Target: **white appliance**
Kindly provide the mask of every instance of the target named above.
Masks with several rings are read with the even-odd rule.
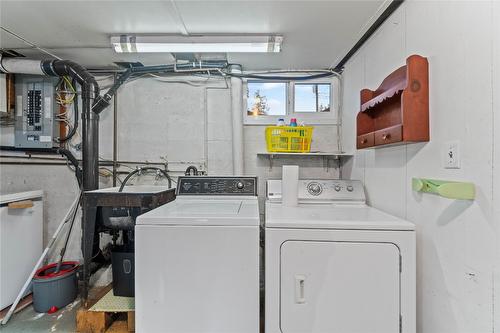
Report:
[[[43,192],[39,190],[33,191],[10,194],[4,194],[0,195],[0,310],[10,305],[14,302],[24,283],[28,278],[34,266],[42,253],[43,239]],[[23,205],[15,205],[23,201]]]
[[[209,333],[257,333],[259,329],[259,215],[257,196],[257,179],[253,177],[179,177],[176,200],[143,214],[137,218],[135,230],[135,286],[136,332]]]
[[[292,208],[281,205],[281,180],[268,180],[267,187],[265,234],[265,280],[266,286],[265,303],[266,333],[394,333],[405,332],[412,333],[416,332],[415,249],[415,228],[412,223],[390,215],[366,205],[363,185],[359,181],[339,180],[298,180],[298,205]]]

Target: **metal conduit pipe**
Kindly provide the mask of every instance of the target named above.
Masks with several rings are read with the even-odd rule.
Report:
[[[201,71],[220,70],[227,67],[227,63],[218,61],[210,62],[203,62],[193,62],[182,64],[156,65],[149,66],[131,67],[126,70],[117,77],[114,83],[104,95],[97,98],[91,110],[98,115],[101,112],[109,106],[112,98],[120,86],[126,82],[130,78],[134,76],[138,76],[150,73],[182,73],[186,74],[195,71]]]
[[[227,66],[227,62],[193,62],[182,64],[147,66],[129,68],[118,77],[113,85],[103,96],[99,96],[99,87],[94,77],[82,66],[72,61],[64,60],[35,60],[23,58],[5,58],[0,55],[0,72],[9,73],[29,74],[55,76],[69,76],[82,86],[82,150],[83,190],[93,190],[98,188],[98,156],[99,114],[110,105],[111,100],[120,86],[130,78],[134,76],[150,73],[189,73],[193,71],[200,71],[221,70]]]
[[[82,88],[82,126],[83,138],[82,142],[83,190],[93,190],[98,188],[98,126],[99,116],[91,111],[93,102],[99,95],[99,87],[94,77],[82,66],[72,61],[64,60],[36,60],[21,58],[6,58],[0,56],[0,71],[6,73],[32,74],[36,75],[59,76],[68,76],[75,80]]]

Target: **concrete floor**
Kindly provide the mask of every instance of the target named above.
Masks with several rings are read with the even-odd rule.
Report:
[[[54,314],[38,313],[34,311],[33,306],[28,307],[18,313],[13,315],[7,324],[0,327],[0,332],[5,333],[21,333],[19,332],[34,333],[59,332],[63,333],[76,331],[76,311],[81,301],[78,299]]]
[[[58,332],[63,333],[72,332],[76,332],[76,312],[80,305],[80,298],[77,298],[74,302],[68,305],[64,308],[53,314],[39,313],[35,312],[31,305],[18,313],[12,316],[7,325],[0,325],[0,333],[35,333]],[[90,279],[90,285],[94,287],[100,287],[107,286],[112,280],[112,276],[111,267],[107,266],[96,272]]]

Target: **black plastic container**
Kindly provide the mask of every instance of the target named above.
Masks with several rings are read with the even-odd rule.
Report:
[[[135,276],[134,250],[130,248],[126,248],[118,245],[117,247],[113,248],[111,257],[112,263],[113,289],[113,293],[115,296],[134,297],[135,293],[134,283],[135,284],[134,274]]]

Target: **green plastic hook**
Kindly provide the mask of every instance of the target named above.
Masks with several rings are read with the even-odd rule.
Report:
[[[468,182],[464,182],[448,181],[428,179],[418,178],[412,178],[412,189],[415,191],[429,193],[433,193],[449,199],[470,200],[475,200],[475,184]]]

